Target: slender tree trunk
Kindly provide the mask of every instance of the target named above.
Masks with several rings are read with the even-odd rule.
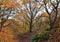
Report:
[[[32,27],[33,17],[33,13],[31,5],[31,1],[29,0],[30,8],[30,13],[31,11],[30,17],[31,15],[30,24],[30,29],[29,27],[31,33],[32,31]]]
[[[53,28],[53,24],[51,19],[51,15],[49,15],[49,21],[50,29],[46,29],[49,31]]]
[[[8,20],[3,18],[1,19],[0,28],[0,33],[1,31],[4,26],[2,25]]]
[[[2,22],[0,25],[0,33],[2,29]]]
[[[32,30],[32,21],[31,19],[30,26],[30,33]]]
[[[32,26],[33,20],[33,14],[31,14],[31,18],[30,25],[30,33],[32,30],[33,24]]]
[[[1,23],[0,27],[1,25],[0,29],[0,33],[1,32],[3,25],[3,21],[2,23],[3,19],[2,17],[1,21],[0,25]]]
[[[50,31],[53,27],[53,24],[51,22],[50,25]]]

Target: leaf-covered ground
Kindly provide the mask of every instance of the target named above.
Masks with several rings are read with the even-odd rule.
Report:
[[[38,33],[35,31],[34,32],[28,33],[22,36],[23,37],[18,36],[18,38],[20,41],[21,42],[31,42],[32,37]],[[60,42],[60,30],[59,29],[56,31],[53,30],[49,40],[51,42]],[[42,41],[39,42],[48,42],[46,41],[40,40]]]
[[[20,25],[17,24],[14,24],[14,23],[17,23],[15,22],[13,23],[13,21],[12,24],[8,24],[8,26],[3,28],[2,31],[0,32],[0,42],[31,42],[32,37],[35,36],[37,33],[42,33],[45,30],[41,28],[37,30],[35,30],[31,32],[25,32],[25,33],[23,33],[25,31],[25,29],[23,30],[23,28],[21,28],[19,29]],[[50,40],[50,42],[60,42],[60,28],[58,28],[56,29],[58,31],[52,30],[52,34],[49,40]],[[42,40],[40,42],[46,42]],[[12,21],[12,20],[11,20]],[[21,33],[22,32],[22,33]]]
[[[39,32],[41,32],[37,30],[35,31],[30,32],[20,35],[22,34],[19,34],[15,36],[14,35],[12,32],[7,29],[3,30],[5,31],[0,32],[0,42],[31,42],[32,37],[38,33]],[[52,34],[49,40],[51,41],[49,42],[60,42],[60,29],[59,27],[57,31],[52,31]],[[46,41],[42,41],[40,42],[44,42]]]

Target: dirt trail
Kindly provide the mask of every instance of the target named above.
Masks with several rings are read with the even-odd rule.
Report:
[[[32,32],[28,32],[30,33],[25,34],[22,36],[18,36],[18,38],[19,42],[31,42],[32,37],[38,33],[35,31]]]
[[[32,37],[38,33],[38,32],[42,32],[44,30],[38,29],[40,30],[34,30],[36,31],[29,32],[21,36],[19,34],[18,36],[17,39],[18,37],[19,42],[31,42]]]

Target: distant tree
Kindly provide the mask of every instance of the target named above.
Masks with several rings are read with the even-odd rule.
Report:
[[[38,16],[38,14],[40,12],[40,10],[42,10],[44,6],[43,6],[43,3],[40,3],[40,2],[43,2],[39,0],[38,2],[37,0],[22,0],[23,3],[22,4],[24,6],[25,12],[24,12],[25,16],[23,16],[26,22],[27,23],[28,22],[28,25],[29,25],[29,30],[30,30],[30,32],[32,31],[33,23],[34,23],[38,21],[38,19],[36,19],[36,16]],[[35,20],[36,20],[36,21]],[[35,22],[34,21],[35,21]]]
[[[50,24],[49,22],[50,26],[50,31],[52,29],[57,18],[58,12],[58,10],[57,10],[59,6],[60,2],[60,0],[44,0],[45,9],[49,16],[49,20]],[[54,16],[54,17],[53,19],[53,14]],[[50,8],[50,12],[49,10]],[[52,13],[56,13],[54,14]]]

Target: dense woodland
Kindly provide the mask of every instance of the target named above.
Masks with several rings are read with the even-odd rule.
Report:
[[[0,42],[60,42],[60,0],[0,0]]]

